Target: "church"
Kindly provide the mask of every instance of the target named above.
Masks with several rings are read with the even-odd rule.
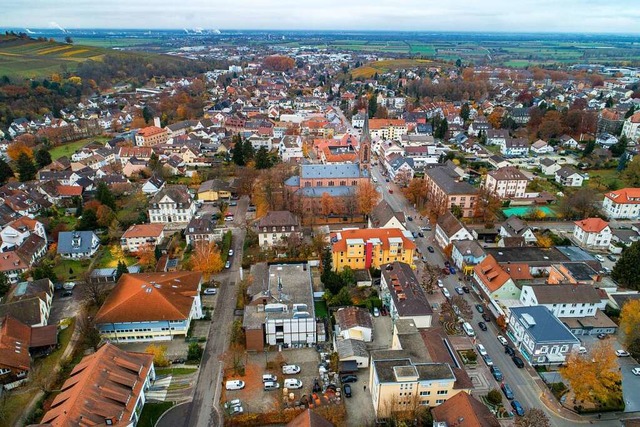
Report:
[[[369,130],[369,121],[366,117],[364,123],[358,149],[357,163],[301,164],[300,169],[300,174],[292,177],[285,181],[288,205],[290,210],[299,215],[303,223],[314,223],[326,216],[328,207],[329,217],[345,218],[349,220],[360,214],[356,197],[357,188],[360,183],[370,181],[371,136]]]

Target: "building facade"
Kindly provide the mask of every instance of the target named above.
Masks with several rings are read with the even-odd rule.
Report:
[[[380,269],[382,265],[398,261],[406,263],[414,267],[413,257],[416,245],[404,235],[400,229],[353,229],[351,230],[343,230],[332,235],[332,250],[333,270],[340,272],[347,266],[353,270],[375,268]]]
[[[514,167],[507,167],[492,171],[487,173],[484,185],[487,190],[492,193],[503,199],[521,198],[525,197],[526,189],[529,180],[520,170]]]
[[[196,204],[185,185],[171,185],[166,186],[151,199],[149,205],[149,218],[151,223],[164,223],[162,224],[175,223],[185,225],[192,219],[196,211]]]
[[[603,203],[603,210],[606,216],[610,219],[636,219],[640,218],[640,188],[625,188],[618,190],[605,193]]]

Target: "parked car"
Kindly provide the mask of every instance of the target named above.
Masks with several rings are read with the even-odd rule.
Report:
[[[425,237],[424,236],[424,234],[422,232],[418,232],[418,236],[421,238]]]
[[[343,389],[344,391],[345,396],[348,398],[352,397],[352,390],[350,385],[348,384],[346,384]]]
[[[409,221],[413,221],[413,218],[410,216],[408,216],[407,219]]]
[[[610,254],[608,255],[607,256],[607,257],[610,261],[615,262],[617,261],[617,259],[614,255]]]
[[[632,369],[632,373],[637,376],[640,375],[640,367],[636,367]]]
[[[586,354],[587,352],[587,351],[586,347],[580,346],[578,350],[578,354]]]
[[[512,356],[512,360],[515,365],[519,368],[521,369],[525,366],[523,361],[520,357],[516,356]]]
[[[270,381],[268,382],[263,383],[263,390],[265,391],[269,391],[278,389],[280,387],[279,383]]]
[[[511,405],[518,416],[524,416],[525,411],[521,404],[516,400],[512,400],[514,401],[511,401]]]
[[[432,228],[429,226],[424,226],[420,228],[422,229],[420,230],[425,231],[431,231]]]
[[[374,307],[373,310],[373,316],[375,317],[379,317],[380,315],[380,310],[376,307]]]
[[[438,282],[438,287],[443,288],[444,286],[443,281],[440,279],[438,279],[437,284]]]
[[[451,266],[452,267],[449,267],[450,274],[456,274],[456,272],[455,267]]]
[[[301,383],[303,382],[298,379],[293,378],[289,379],[285,379],[284,382],[284,387],[290,389],[298,389],[302,388],[303,384]]]
[[[262,381],[263,383],[270,382],[277,382],[277,376],[276,376],[272,374],[263,374],[262,377]]]
[[[462,287],[464,293],[469,294],[470,292],[470,291],[469,287],[465,286]]]
[[[484,362],[485,360],[486,365],[490,367],[493,366],[493,362],[489,355],[488,354],[484,356],[483,355]]]
[[[225,264],[225,269],[229,269],[231,265],[231,263],[228,259]]]
[[[480,355],[483,356],[488,354],[485,348],[482,344],[477,344],[476,347],[477,348]]]
[[[312,391],[315,393],[317,393],[321,391],[322,390],[318,380],[317,378],[315,379],[314,380],[314,384],[312,388]]]
[[[615,352],[618,357],[629,357],[630,355],[627,351],[623,350],[616,350]]]
[[[385,182],[388,182],[386,183],[390,182],[389,178],[385,178]]]
[[[71,297],[73,294],[73,292],[68,290],[66,291],[64,291],[62,295],[63,298]]]
[[[418,233],[414,231],[413,233],[412,231],[412,236],[414,239],[418,237]]]
[[[340,379],[342,383],[348,383],[357,382],[358,380],[357,376],[355,375],[342,375]]]
[[[234,255],[234,251],[233,249],[229,249],[228,254],[228,256],[232,256]]]
[[[239,390],[244,388],[245,386],[245,382],[241,380],[228,380],[225,385],[226,390]]]
[[[507,383],[502,383],[501,385],[501,389],[505,395],[505,397],[509,400],[513,400],[514,398],[514,396],[513,392],[510,387]]]
[[[601,333],[597,335],[597,338],[601,340],[603,340],[609,337],[607,336],[609,335],[602,333]]]
[[[506,346],[508,345],[508,341],[501,335],[498,335],[497,338],[500,343],[504,346]]]
[[[241,402],[240,399],[233,399],[233,400],[225,402],[225,404],[223,405],[225,409],[228,409],[237,406],[241,406]]]
[[[480,322],[479,321],[478,326],[482,331],[487,331],[488,328],[487,327],[485,323],[484,322]]]
[[[482,317],[485,322],[489,322],[491,321],[491,317],[487,313],[483,313],[482,316]]]
[[[393,194],[393,190],[391,189],[390,189],[387,191],[391,194]]]
[[[229,409],[229,414],[232,415],[240,414],[244,412],[242,406],[234,406]]]
[[[460,287],[456,287],[455,290],[457,294],[462,295],[464,294],[464,292],[462,288]]]
[[[65,282],[63,285],[63,289],[68,290],[73,290],[76,285],[76,283],[74,282]]]
[[[442,292],[443,294],[446,298],[450,298],[451,296],[449,292],[446,288],[442,288]]]
[[[502,381],[503,379],[503,375],[499,368],[496,366],[494,365],[490,367],[491,372],[494,377],[496,381]]]
[[[434,248],[432,246],[428,246],[427,250],[429,251],[427,252],[434,253]]]
[[[282,366],[282,373],[288,375],[298,374],[301,370],[299,366],[297,365],[286,365]]]
[[[172,359],[172,364],[182,364],[186,362],[186,359],[182,358],[177,358],[173,360]]]
[[[475,307],[478,312],[482,314],[483,312],[484,314],[484,307],[480,304],[476,304]]]
[[[507,345],[506,347],[505,345],[505,353],[509,355],[511,357],[515,356],[515,350],[511,347]]]
[[[217,289],[213,288],[208,288],[204,289],[204,294],[207,295],[216,295],[217,293]]]
[[[229,204],[229,206],[237,206],[237,202],[235,201],[231,201]]]

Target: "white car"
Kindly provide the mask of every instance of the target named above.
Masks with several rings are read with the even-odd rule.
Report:
[[[213,288],[208,288],[204,289],[204,294],[207,295],[216,295],[217,293],[217,289]]]
[[[243,413],[243,407],[241,406],[233,406],[229,411],[230,415],[234,415]]]
[[[451,295],[450,295],[449,291],[445,288],[443,288],[442,291],[443,295],[447,298],[450,298]]]
[[[299,389],[303,386],[302,382],[298,379],[290,378],[292,379],[285,379],[284,382],[284,387],[290,389]]]
[[[605,261],[604,257],[601,255],[597,254],[594,256],[598,261],[603,262]]]
[[[380,312],[378,308],[376,307],[374,307],[373,310],[373,315],[374,317],[378,317],[380,316]]]
[[[443,288],[444,286],[443,281],[440,279],[438,279],[438,287]]]
[[[66,282],[63,284],[63,288],[66,290],[72,290],[76,286],[75,282]]]
[[[498,335],[497,338],[500,343],[504,346],[506,346],[508,345],[508,341],[501,335]]]
[[[587,351],[586,347],[580,346],[578,350],[578,354],[586,354],[587,352]]]
[[[234,217],[232,216],[225,216],[225,219],[223,220],[228,221],[233,221],[234,219]]]
[[[241,402],[240,399],[234,399],[230,401],[229,401],[224,404],[224,408],[227,409],[238,406],[241,406]]]
[[[272,374],[264,374],[262,377],[262,379],[263,383],[270,382],[277,382],[277,376],[276,376]]]
[[[229,249],[228,254],[228,256],[232,256],[234,255],[234,251],[233,249]]]
[[[226,390],[238,390],[242,389],[246,386],[245,385],[244,381],[240,380],[230,380],[226,382],[225,386]]]
[[[627,351],[623,350],[616,350],[615,352],[618,357],[629,357],[630,355]]]
[[[286,365],[282,366],[282,373],[288,375],[298,374],[301,370],[299,366],[297,365]]]
[[[640,375],[640,367],[636,367],[632,369],[632,373],[637,376]]]
[[[477,346],[476,346],[480,355],[483,356],[487,355],[488,354],[485,348],[482,344],[477,344]]]
[[[228,259],[225,264],[225,269],[229,269],[231,267],[231,263]]]

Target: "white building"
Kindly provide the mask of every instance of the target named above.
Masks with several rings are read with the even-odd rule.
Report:
[[[572,187],[581,187],[584,180],[584,176],[577,172],[574,168],[568,166],[564,166],[555,172],[555,181],[563,186]]]
[[[609,192],[605,194],[603,202],[603,210],[609,219],[636,219],[640,218],[640,188],[624,188],[619,190]]]
[[[640,112],[637,112],[625,120],[622,130],[622,134],[626,136],[628,140],[636,143],[640,141]]]
[[[298,239],[302,236],[301,231],[301,227],[297,217],[288,211],[270,211],[261,219],[257,225],[259,241],[260,247],[270,247],[276,245],[284,245],[288,239],[295,235]]]
[[[303,149],[302,140],[300,136],[285,135],[280,142],[278,149],[278,153],[281,158],[283,162],[293,161],[302,159],[304,157],[303,153]]]
[[[598,309],[604,310],[607,301],[603,301],[595,287],[585,284],[581,285],[571,284],[553,284],[551,285],[523,285],[520,297],[520,302],[525,306],[545,306],[556,318],[575,317],[592,317],[596,315]]]
[[[611,243],[612,233],[611,229],[608,223],[600,218],[590,218],[575,222],[573,237],[574,236],[580,246],[585,248],[600,249],[606,250]]]
[[[373,322],[372,317],[368,310],[358,307],[346,307],[338,309],[335,313],[336,325],[336,334],[345,339],[351,339],[366,342],[371,342],[373,338]]]
[[[11,248],[18,248],[32,233],[37,235],[46,240],[46,233],[44,225],[39,221],[26,217],[21,217],[11,222],[4,227],[0,233],[1,242],[0,251],[4,251]]]
[[[490,192],[495,194],[502,199],[522,198],[525,197],[526,189],[529,180],[520,170],[512,166],[501,168],[487,173],[485,183],[485,188]]]
[[[161,190],[150,200],[149,209],[149,218],[151,223],[163,223],[170,227],[172,222],[184,226],[192,219],[196,211],[196,204],[185,185],[173,185],[166,186]]]
[[[140,249],[145,247],[153,249],[164,240],[164,224],[135,224],[129,227],[121,237],[121,245],[123,250],[130,252],[138,252]]]

